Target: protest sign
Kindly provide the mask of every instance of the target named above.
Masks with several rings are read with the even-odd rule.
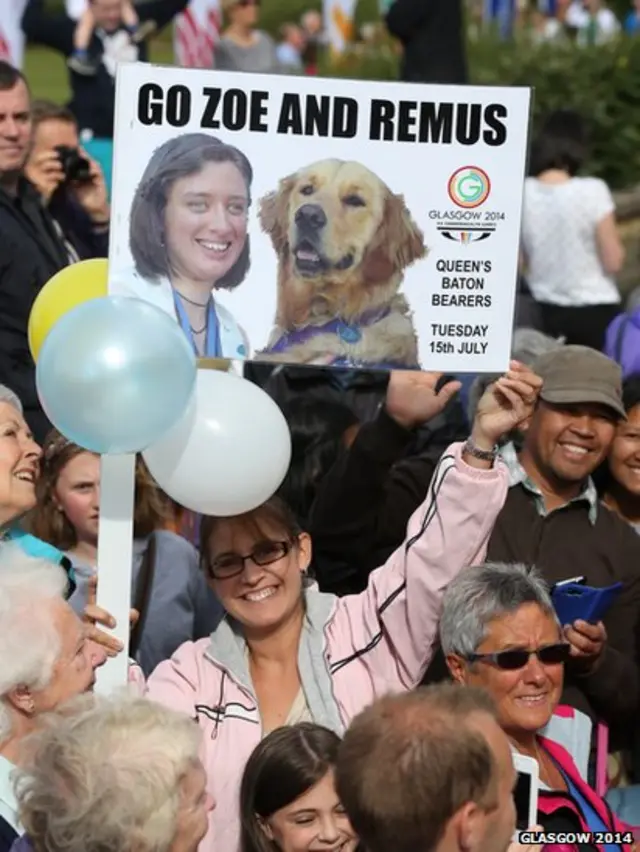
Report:
[[[110,253],[110,292],[148,299],[174,316],[200,356],[342,366],[500,372],[508,366],[515,298],[522,198],[530,109],[530,89],[433,86],[234,73],[121,64],[117,79],[114,186]]]

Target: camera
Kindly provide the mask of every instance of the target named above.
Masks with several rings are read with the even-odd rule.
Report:
[[[59,157],[61,166],[67,182],[88,182],[92,179],[90,165],[89,161],[84,157],[75,148],[59,145],[55,149]]]

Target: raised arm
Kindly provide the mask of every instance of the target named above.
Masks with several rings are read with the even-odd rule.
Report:
[[[386,690],[397,688],[410,689],[418,684],[432,657],[443,593],[449,582],[465,567],[483,559],[489,537],[506,498],[508,487],[508,472],[495,458],[495,447],[502,436],[521,424],[531,414],[542,382],[527,368],[514,362],[510,371],[488,389],[479,404],[470,439],[466,444],[454,444],[444,453],[437,467],[425,500],[409,521],[405,542],[383,566],[372,573],[366,591],[359,595],[339,599],[331,625],[333,645],[341,652],[330,661],[334,677],[342,670],[348,675],[348,666],[355,658],[366,665],[373,680]]]

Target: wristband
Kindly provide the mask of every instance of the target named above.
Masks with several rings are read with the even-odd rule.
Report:
[[[471,437],[469,437],[465,443],[463,448],[463,452],[467,453],[471,456],[479,460],[490,462],[495,461],[498,451],[497,444],[489,451],[482,449],[476,446]]]

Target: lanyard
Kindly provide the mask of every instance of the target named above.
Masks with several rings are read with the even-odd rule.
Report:
[[[222,357],[220,338],[220,333],[219,322],[213,299],[210,298],[208,306],[206,328],[204,357],[211,358],[218,358]],[[195,341],[193,337],[191,325],[178,294],[173,290],[174,304],[178,320],[181,327],[187,338],[191,343],[196,357],[200,357]]]

